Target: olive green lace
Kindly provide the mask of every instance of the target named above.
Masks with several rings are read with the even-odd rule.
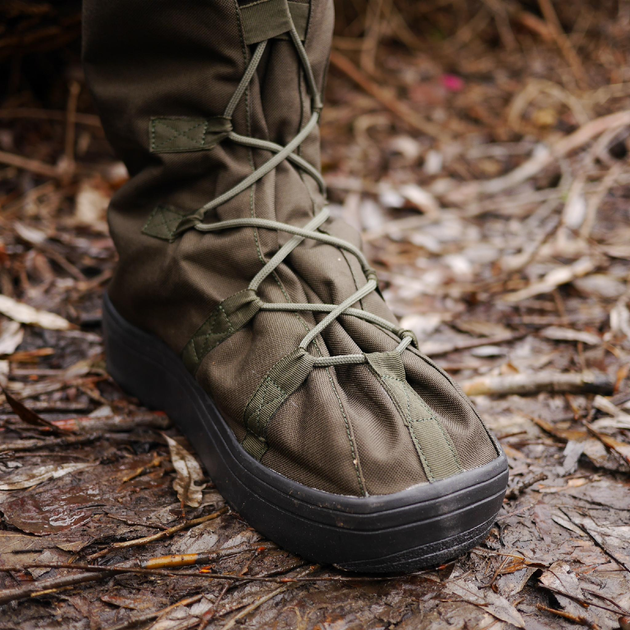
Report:
[[[370,266],[363,253],[352,244],[342,239],[317,231],[330,217],[329,209],[323,208],[305,227],[298,227],[278,221],[256,218],[244,218],[211,223],[202,222],[207,213],[244,192],[287,159],[313,178],[324,195],[326,191],[324,180],[319,170],[294,152],[319,124],[322,107],[322,101],[307,54],[296,28],[292,26],[290,37],[295,47],[304,71],[310,96],[313,113],[309,121],[287,145],[283,146],[269,141],[243,136],[231,131],[227,138],[237,144],[274,153],[273,157],[234,187],[182,219],[176,229],[176,235],[192,228],[201,232],[211,232],[248,227],[285,232],[294,236],[276,252],[250,282],[248,289],[255,292],[266,278],[306,239],[316,240],[346,251],[358,260],[367,279],[367,283],[340,304],[282,303],[261,303],[261,311],[311,312],[328,314],[300,341],[299,348],[306,351],[311,342],[328,326],[342,315],[353,316],[376,325],[398,337],[400,341],[395,351],[401,353],[416,339],[412,332],[395,325],[383,318],[352,306],[378,288],[376,273]],[[238,104],[245,94],[263,56],[268,42],[267,40],[258,44],[245,72],[224,113],[224,117],[231,118]],[[314,358],[314,367],[367,363],[365,354],[349,354],[336,356]]]

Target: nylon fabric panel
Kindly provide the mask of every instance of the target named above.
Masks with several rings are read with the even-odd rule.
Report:
[[[208,247],[208,239],[192,232],[170,245],[140,233],[150,213],[159,203],[192,211],[220,192],[233,186],[250,172],[247,150],[236,146],[219,146],[209,153],[152,155],[150,151],[149,122],[153,116],[220,117],[246,65],[245,51],[240,41],[237,7],[231,0],[191,0],[183,11],[182,4],[173,0],[127,2],[88,0],[84,1],[84,65],[109,141],[128,166],[132,179],[114,196],[109,213],[110,228],[121,261],[108,291],[121,314],[132,323],[162,338],[178,352],[216,304],[236,291],[246,288],[247,280],[259,270],[258,254],[235,232],[215,236],[216,247]],[[243,204],[249,204],[249,192],[220,208],[217,214],[225,218],[242,216]],[[242,129],[246,126],[246,108],[244,104],[235,111],[234,123]],[[232,251],[237,257],[229,261],[221,252]]]
[[[466,397],[455,389],[449,380],[430,364],[425,361],[416,350],[402,356],[409,381],[413,384],[414,388],[425,401],[439,416],[444,427],[448,432],[457,450],[461,464],[464,469],[472,469],[490,462],[497,457],[496,450],[483,424]]]
[[[381,353],[367,354],[368,362],[390,396],[404,420],[408,428],[427,477],[432,481],[446,478],[462,471],[457,454],[450,438],[441,425],[440,420],[433,411],[413,389],[407,381],[400,354],[396,352]]]
[[[409,487],[421,483],[426,483],[427,479],[407,429],[401,421],[400,414],[389,397],[382,397],[383,389],[367,365],[334,367],[337,378],[348,400],[348,406],[355,429],[355,440],[365,482],[366,491],[370,495],[381,495],[404,490]]]
[[[270,447],[261,461],[265,465],[282,474],[308,486],[334,493],[357,496],[365,495],[360,472],[353,460],[352,445],[346,432],[342,410],[346,401],[342,391],[332,389],[330,379],[334,370],[321,368],[313,370],[304,386],[297,390],[278,411],[268,427],[267,439]]]

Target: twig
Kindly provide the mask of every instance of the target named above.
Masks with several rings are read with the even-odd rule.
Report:
[[[219,558],[250,552],[255,552],[257,555],[263,551],[271,549],[277,549],[276,545],[271,544],[266,545],[228,548],[205,554],[180,554],[164,556],[149,559],[142,563],[142,567],[152,569],[177,568],[184,566],[189,566],[199,564],[206,564]]]
[[[213,620],[217,613],[217,607],[227,592],[233,585],[230,583],[226,583],[223,587],[221,591],[216,598],[212,606],[208,611],[204,612],[199,623],[197,630],[204,630],[211,621]]]
[[[554,38],[560,50],[571,68],[579,88],[583,90],[588,89],[588,80],[584,68],[580,59],[573,47],[569,39],[563,30],[554,7],[551,0],[538,0],[539,5]]]
[[[586,216],[580,230],[580,237],[585,239],[589,238],[595,224],[598,208],[612,187],[623,168],[621,164],[617,163],[609,170],[596,191],[589,199],[586,212]]]
[[[383,8],[384,0],[371,0],[367,9],[365,19],[366,23],[365,34],[362,40],[361,55],[360,59],[361,69],[372,74],[375,69],[375,59],[381,35],[381,27],[382,23],[381,16],[383,12]]]
[[[518,498],[524,491],[539,482],[544,480],[548,478],[548,474],[541,472],[528,479],[521,481],[508,491],[505,496],[506,499],[511,500]]]
[[[55,166],[47,164],[43,162],[7,152],[3,151],[0,151],[0,163],[10,166],[29,171],[38,175],[50,178],[59,178],[61,174],[59,169]]]
[[[546,274],[540,281],[532,283],[527,287],[521,290],[505,294],[501,297],[502,301],[512,303],[522,301],[538,295],[549,293],[553,291],[562,285],[567,284],[578,278],[584,277],[589,274],[597,268],[597,263],[590,258],[584,257],[569,265],[558,267]]]
[[[520,395],[520,396],[533,395],[543,392],[584,394],[589,393],[598,393],[602,395],[612,395],[614,384],[607,375],[600,373],[567,373],[544,371],[536,373],[528,373],[499,376],[486,376],[464,381],[461,385],[465,393],[470,396],[478,396],[482,395],[497,396]]]
[[[279,587],[273,591],[264,596],[259,598],[241,611],[232,617],[223,628],[223,630],[229,630],[235,626],[237,622],[245,617],[265,603],[278,595],[295,586],[295,584],[288,584]],[[299,578],[320,567],[314,566],[301,573]]]
[[[584,425],[589,433],[598,439],[607,449],[611,451],[622,460],[623,463],[630,468],[630,457],[622,452],[618,446],[617,447],[618,442],[609,436],[598,431],[592,426],[584,421]],[[628,446],[628,447],[630,451],[630,446]]]
[[[144,546],[148,544],[164,538],[169,537],[182,530],[190,528],[217,518],[228,512],[229,508],[225,506],[211,514],[182,523],[152,535],[137,539],[114,543],[106,549],[87,557],[90,561],[105,556],[115,549],[121,549],[140,546]]]
[[[75,149],[76,127],[76,110],[81,87],[78,81],[74,80],[70,85],[67,107],[66,131],[65,140],[64,167],[65,183],[68,183],[75,171]]]
[[[68,575],[35,582],[22,587],[0,590],[0,605],[15,601],[20,601],[26,599],[32,599],[47,594],[53,593],[59,590],[85,583],[108,578],[116,574],[116,572],[108,571],[106,567],[102,567],[103,571],[99,572],[89,572],[76,575]],[[15,567],[20,570],[24,567]],[[3,568],[2,570],[11,570]]]
[[[425,134],[440,140],[445,141],[450,138],[440,126],[435,125],[416,113],[404,103],[400,102],[371,80],[346,57],[337,51],[333,51],[330,58],[331,64],[350,78],[365,91],[411,127]]]
[[[202,578],[219,581],[223,580],[239,582],[269,582],[285,584],[289,583],[312,582],[341,582],[355,583],[393,581],[401,579],[401,576],[373,576],[359,577],[347,576],[287,577],[283,578],[262,576],[242,576],[231,574],[217,574],[202,570],[198,571],[172,571],[120,565],[106,566],[74,564],[35,563],[26,566],[16,567],[2,567],[1,571],[10,571],[34,568],[65,569],[85,571],[84,573],[53,578],[11,589],[0,590],[0,605],[15,601],[34,598],[84,583],[108,578],[118,574],[132,574],[180,578],[184,576]],[[431,571],[424,570],[404,577],[420,576]]]
[[[204,596],[200,594],[180,601],[165,608],[135,616],[128,620],[115,626],[109,627],[105,630],[124,630],[140,623],[152,620],[165,614],[178,607],[194,603],[199,600]],[[211,554],[187,554],[191,556],[198,556],[199,562],[204,562],[212,558],[223,557],[234,555],[252,550],[257,551],[262,548],[248,548],[223,549]],[[221,592],[213,604],[211,611],[216,614],[216,607],[220,600],[230,587],[231,583],[227,581]],[[143,563],[147,565],[160,559],[156,558]],[[209,616],[205,613],[202,618],[202,623]],[[171,558],[176,559],[178,556],[168,556],[161,559]],[[275,548],[275,546],[263,547],[267,549]],[[203,630],[203,628],[200,624],[199,630]],[[177,566],[175,563],[169,566]]]
[[[583,591],[607,601],[618,608],[615,609],[578,597],[567,592],[539,582],[539,586],[555,594],[568,598],[585,608],[594,607],[610,612],[617,615],[628,613],[613,600],[604,596],[596,591],[584,588],[582,589]]]
[[[548,166],[552,164],[562,157],[584,145],[595,137],[610,129],[630,125],[630,110],[626,110],[595,119],[583,125],[574,132],[551,145],[547,151],[541,151],[507,174],[490,180],[468,182],[443,195],[445,199],[460,203],[481,195],[493,195],[526,181]],[[439,191],[432,191],[435,195],[439,195]],[[438,182],[440,186],[444,186],[443,182]]]
[[[564,611],[562,611],[548,607],[542,604],[538,603],[537,605],[537,609],[543,611],[559,616],[563,618],[571,621],[579,625],[585,626],[594,630],[599,630],[600,628],[596,623],[592,622],[582,615],[578,616],[572,614]]]
[[[529,333],[520,333],[499,335],[492,337],[488,337],[477,339],[473,339],[455,343],[426,342],[421,344],[420,348],[423,353],[432,356],[444,355],[459,351],[466,350],[488,345],[496,345],[519,340],[525,337]]]
[[[138,412],[127,415],[119,415],[115,414],[98,416],[87,416],[53,421],[52,424],[57,427],[79,433],[106,432],[104,431],[121,432],[129,431],[139,427],[147,427],[164,430],[171,426],[171,420],[164,414],[160,414],[153,412]]]
[[[59,438],[33,439],[27,439],[3,442],[0,448],[2,451],[23,452],[35,450],[41,448],[49,449],[54,447],[65,446],[73,446],[88,443],[96,440],[103,436],[95,433],[85,435],[63,437]]]
[[[50,120],[64,122],[67,120],[67,112],[54,110],[50,110],[35,108],[8,108],[6,109],[0,109],[0,119],[27,119]],[[75,122],[82,125],[102,128],[99,116],[82,113],[75,113]]]
[[[566,516],[569,521],[587,535],[605,554],[626,571],[630,573],[630,566],[629,566],[615,555],[604,543],[599,537],[594,535],[587,527],[577,522],[566,510],[561,507],[557,508]]]
[[[352,576],[340,575],[309,577],[279,577],[257,576],[242,576],[235,574],[229,574],[213,573],[208,569],[203,568],[196,571],[177,571],[147,568],[140,566],[128,564],[105,566],[84,564],[54,563],[33,563],[22,566],[1,566],[0,571],[7,572],[35,568],[62,569],[84,571],[88,574],[109,574],[132,574],[171,577],[191,577],[206,578],[212,580],[231,580],[244,582],[253,581],[281,583],[306,582],[343,582],[354,583],[390,581],[415,577],[432,572],[432,570],[423,570],[404,575],[376,576]],[[50,589],[52,582],[62,578],[52,578],[29,586],[39,586],[38,591],[44,586]],[[12,600],[5,599],[7,593],[16,589],[0,590],[0,605]],[[85,574],[80,574],[74,578],[82,578]]]

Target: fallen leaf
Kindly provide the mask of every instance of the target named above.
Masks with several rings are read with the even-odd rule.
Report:
[[[20,323],[16,321],[11,320],[3,323],[0,334],[0,355],[10,355],[14,353],[17,348],[22,342],[24,335],[24,331]]]
[[[499,335],[509,335],[514,333],[513,330],[497,322],[475,319],[460,319],[454,321],[452,325],[462,332],[470,334],[474,336],[491,337]]]
[[[472,581],[466,581],[461,579],[451,581],[447,584],[447,588],[450,592],[467,602],[479,606],[484,610],[498,619],[514,625],[520,628],[525,628],[525,624],[521,615],[507,599],[489,589],[480,590]]]
[[[173,439],[163,434],[169,447],[171,459],[176,472],[176,478],[173,483],[173,487],[177,495],[181,502],[190,507],[199,507],[202,500],[202,492],[206,484],[198,485],[198,482],[202,480],[204,476],[201,468],[194,456]]]
[[[610,311],[610,324],[611,330],[615,335],[624,336],[630,340],[630,311],[628,307],[628,298],[621,298]]]
[[[106,220],[106,211],[111,198],[111,188],[99,178],[91,181],[87,180],[83,181],[80,185],[76,195],[75,218],[79,224],[97,227],[99,231],[106,231],[107,227]]]
[[[43,418],[27,407],[20,401],[15,398],[5,389],[0,387],[1,390],[10,406],[16,415],[24,422],[36,426],[44,426],[56,433],[67,433],[68,429],[61,428]]]
[[[32,325],[51,330],[66,330],[75,329],[76,327],[64,318],[56,314],[36,309],[26,304],[17,301],[5,295],[0,295],[0,313],[20,323]]]
[[[501,299],[506,302],[518,302],[539,295],[551,292],[560,286],[569,283],[575,279],[585,276],[593,271],[596,267],[596,263],[589,258],[583,258],[570,265],[555,268],[544,276],[540,281],[533,283],[524,289],[503,295]]]
[[[541,585],[553,592],[561,607],[567,612],[575,616],[586,615],[585,611],[574,599],[581,601],[586,601],[576,574],[571,569],[567,562],[559,561],[551,565],[548,570],[544,571],[539,579]]]
[[[438,216],[440,212],[440,206],[436,199],[428,192],[422,188],[414,184],[407,184],[400,187],[399,190],[400,194],[411,204],[426,214],[434,216]]]
[[[0,482],[0,490],[7,491],[28,488],[32,487],[50,479],[58,478],[70,473],[97,465],[92,463],[68,463],[66,464],[56,464],[41,466],[29,467],[25,467],[5,477],[3,482]]]
[[[582,342],[591,345],[598,345],[602,343],[601,338],[596,334],[583,331],[579,331],[567,328],[556,326],[549,326],[538,333],[543,337],[551,340],[564,341],[573,341]]]

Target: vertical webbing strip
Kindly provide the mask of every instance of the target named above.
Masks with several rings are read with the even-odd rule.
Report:
[[[407,381],[404,367],[400,353],[399,352],[374,353],[366,355],[368,362],[400,413],[408,429],[428,480],[434,481],[452,476],[463,471],[461,464],[452,440],[433,411],[422,399]]]
[[[244,424],[247,430],[247,434],[241,445],[249,454],[258,459],[262,458],[267,449],[266,437],[269,422],[288,397],[295,392],[306,379],[313,369],[315,359],[312,355],[301,349],[297,349],[277,362],[265,376],[248,403],[244,412]]]
[[[293,22],[287,0],[259,0],[250,4],[240,7],[245,44],[251,45],[274,38],[291,30]]]

